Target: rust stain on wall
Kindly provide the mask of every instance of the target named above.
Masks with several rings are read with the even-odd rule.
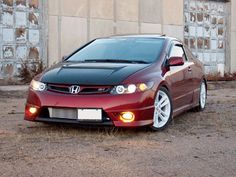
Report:
[[[201,37],[200,36],[197,40],[197,45],[199,49],[203,49],[204,44],[203,43],[204,39]]]
[[[211,22],[213,25],[217,24],[217,17],[213,16],[212,17]]]
[[[13,6],[13,0],[4,0],[2,1],[3,5],[8,6]]]
[[[39,7],[39,0],[29,0],[29,7],[31,8],[38,9]]]
[[[203,23],[203,15],[204,17],[203,13],[197,13],[197,21],[201,23]]]
[[[15,32],[16,40],[18,42],[26,42],[26,29],[24,28],[17,28]]]
[[[204,45],[205,49],[210,49],[210,38],[205,38],[204,41]]]
[[[19,6],[22,7],[26,7],[26,0],[16,0],[16,4],[18,8]]]
[[[6,75],[12,75],[14,71],[14,65],[12,63],[8,63],[4,65],[3,68],[3,73]]]
[[[28,58],[30,59],[34,59],[38,60],[39,58],[39,49],[36,47],[31,47],[30,49]]]
[[[189,46],[188,38],[184,38],[184,44],[187,46]]]
[[[218,35],[219,37],[223,37],[224,32],[224,28],[223,27],[219,27],[218,30]]]
[[[223,25],[224,23],[224,18],[223,17],[219,17],[218,20],[218,24],[219,24]]]
[[[195,49],[196,48],[196,44],[194,43],[196,43],[196,39],[194,38],[190,38],[190,47],[191,49]]]
[[[36,26],[39,25],[38,18],[35,13],[31,12],[30,14],[29,12],[29,21],[31,25],[35,26],[36,24]]]

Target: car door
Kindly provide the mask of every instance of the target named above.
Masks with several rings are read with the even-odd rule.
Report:
[[[202,80],[201,76],[202,70],[201,65],[197,62],[192,53],[186,46],[184,46],[184,50],[189,63],[190,63],[191,71],[192,72],[188,74],[191,74],[191,80],[192,81],[188,82],[192,84],[190,86],[193,91],[193,95],[196,97],[195,100],[196,101],[198,101],[198,94],[200,85]],[[198,103],[199,102],[195,103],[198,104]]]
[[[169,57],[167,58],[176,57],[182,57],[184,62],[184,64],[180,66],[171,66],[168,73],[170,82],[171,82],[171,88],[173,103],[174,109],[179,110],[184,109],[188,107],[192,101],[193,95],[192,85],[192,80],[191,67],[192,63],[188,61],[184,52],[182,44],[181,44],[177,42],[172,45],[172,46],[169,52]]]
[[[183,53],[185,61],[185,68],[183,69],[185,78],[185,86],[186,102],[187,104],[191,104],[193,101],[193,96],[195,88],[194,71],[195,71],[194,64],[193,60],[192,59],[187,57],[186,53],[183,46],[181,44],[181,46]]]

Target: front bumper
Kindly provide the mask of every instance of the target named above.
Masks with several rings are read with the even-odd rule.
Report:
[[[76,95],[64,94],[46,91],[40,92],[29,89],[29,93],[26,105],[25,120],[34,121],[65,123],[81,124],[82,125],[113,125],[117,127],[135,127],[149,125],[153,123],[154,102],[155,92],[151,90],[144,92],[138,92],[133,94],[117,95],[106,94],[88,95]],[[84,109],[89,108],[98,109],[102,109],[102,122],[81,121],[68,119],[64,119],[50,118],[45,111],[48,107],[61,108],[65,108]],[[134,121],[126,123],[120,120],[120,113],[124,112],[129,111],[134,113],[135,117]],[[26,112],[29,106],[37,107],[38,113],[34,115],[30,115]]]

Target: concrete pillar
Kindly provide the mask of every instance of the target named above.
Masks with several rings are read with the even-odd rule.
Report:
[[[163,13],[162,15],[163,19],[163,33],[170,36],[180,38],[178,39],[183,40],[184,19],[183,16],[184,11],[183,8],[183,0],[174,0],[176,1],[170,0],[164,0],[162,1],[163,7],[162,9]]]
[[[230,61],[230,72],[232,73],[236,73],[236,2],[235,0],[231,0],[231,29],[230,31],[231,35],[230,44],[231,50],[230,54],[231,52]]]
[[[140,1],[139,12],[140,31],[140,33],[154,33],[152,34],[158,33],[162,34],[162,0],[138,0]]]

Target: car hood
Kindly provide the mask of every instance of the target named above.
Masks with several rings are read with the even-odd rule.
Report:
[[[115,85],[119,84],[128,77],[138,71],[141,70],[146,67],[150,65],[148,64],[133,64],[107,63],[60,63],[51,68],[44,72],[40,80],[45,83],[69,84],[92,85]]]

